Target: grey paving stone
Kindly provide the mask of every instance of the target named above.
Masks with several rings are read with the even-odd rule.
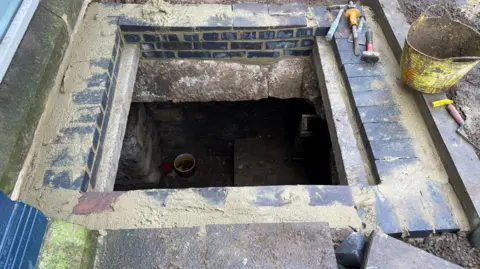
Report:
[[[366,240],[365,239],[365,235],[361,232],[353,232],[345,239],[335,251],[335,254],[339,263],[345,266],[352,267],[357,267],[361,266],[361,264],[363,257],[365,244]]]
[[[352,92],[374,91],[377,90],[386,90],[390,89],[388,84],[385,80],[383,76],[379,76],[373,77],[375,76],[371,77],[363,77],[349,78],[348,81],[349,86]]]
[[[397,139],[410,138],[402,124],[398,123],[363,123],[363,127],[367,136],[368,140],[372,141],[377,140],[388,140]]]
[[[375,160],[386,160],[397,159],[395,158],[401,159],[416,158],[416,155],[414,151],[412,143],[410,139],[398,139],[396,140],[386,140],[370,141],[370,146],[373,156]]]
[[[355,103],[357,107],[376,106],[391,106],[395,105],[395,102],[393,98],[392,94],[390,90],[379,90],[379,91],[357,92],[353,93]]]
[[[397,106],[372,106],[370,107],[358,107],[358,112],[360,116],[362,123],[368,123],[389,122],[398,122],[400,119],[400,112]]]
[[[395,169],[401,169],[402,166],[413,164],[419,160],[416,158],[412,158],[410,159],[386,160],[387,161],[381,160],[379,160],[375,161],[375,165],[374,169],[376,169],[376,173],[378,173],[378,177],[381,183],[391,179],[392,177],[390,176]]]
[[[276,29],[281,28],[294,28],[303,27],[307,26],[307,18],[303,15],[293,15],[289,16],[275,16],[274,18],[276,21],[276,23],[273,23],[272,28]]]
[[[330,231],[327,223],[279,223],[277,224],[250,224],[228,225],[207,225],[207,242],[206,269],[251,268],[274,269],[281,268],[337,268]]]
[[[269,13],[273,15],[278,14],[294,14],[292,13],[299,14],[304,14],[308,11],[307,6],[306,6],[300,3],[288,3],[284,4],[270,4],[268,5],[268,9]]]
[[[233,18],[233,26],[234,30],[248,29],[252,29],[253,28],[257,30],[260,29],[267,29],[270,27],[261,21],[255,20],[255,18],[253,17],[242,17],[238,16]]]
[[[318,36],[325,36],[327,33],[329,29],[331,24],[327,16],[327,11],[325,6],[311,6],[311,9],[314,15],[316,22],[316,31],[315,35]]]
[[[336,39],[333,41],[335,41],[334,43],[338,52],[347,51],[354,51],[354,47],[353,43],[348,42],[348,40],[346,39]]]
[[[98,268],[110,269],[127,268],[194,268],[204,268],[203,261],[203,256],[205,245],[205,234],[200,232],[200,228],[196,227],[193,228],[153,229],[123,230],[109,230],[103,240],[103,244],[99,245],[100,252],[97,257],[100,257]]]
[[[251,3],[236,3],[232,5],[233,11],[233,12],[238,11],[243,11],[252,12],[253,14],[264,13],[268,13],[268,6],[267,4]]]
[[[361,56],[356,56],[353,51],[354,50],[347,50],[343,51],[340,51],[338,52],[340,59],[341,64],[358,64],[362,63],[361,58]]]
[[[382,268],[395,269],[435,269],[439,268],[452,269],[463,268],[459,266],[451,263],[433,255],[394,238],[390,237],[386,234],[379,232],[373,232],[369,239],[369,245],[365,254],[365,260],[362,267],[364,269]]]
[[[377,64],[362,63],[360,64],[344,64],[343,69],[345,73],[348,78],[360,77],[381,76],[383,75],[383,73],[380,66]]]

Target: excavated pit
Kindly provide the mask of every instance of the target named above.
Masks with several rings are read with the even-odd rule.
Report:
[[[315,76],[309,59],[291,59],[264,65],[206,61],[141,62],[137,76],[134,95],[127,124],[115,185],[116,190],[219,187],[230,186],[305,185],[327,185],[336,184],[331,144]],[[196,159],[193,176],[186,176],[175,170],[174,159],[181,154],[191,154]]]
[[[302,99],[280,99],[270,98],[256,101],[226,102],[160,103],[133,103],[131,109],[115,187],[118,190],[127,190],[149,188],[174,188],[240,186],[288,185],[306,184],[321,185],[331,185],[330,151],[331,145],[326,122],[316,115],[314,106]],[[186,178],[180,176],[173,168],[173,163],[176,157],[185,153],[193,155],[196,161],[194,175]]]

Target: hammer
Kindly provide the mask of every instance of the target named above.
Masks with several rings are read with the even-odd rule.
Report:
[[[380,56],[379,52],[375,52],[373,49],[373,32],[372,30],[369,26],[366,32],[366,43],[367,51],[363,51],[362,53],[361,60],[368,63],[377,63],[379,60]]]

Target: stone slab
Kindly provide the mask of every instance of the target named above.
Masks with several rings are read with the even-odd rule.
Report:
[[[407,134],[405,129],[402,124],[398,123],[364,123],[363,128],[369,141],[380,140],[404,139],[411,137]]]
[[[343,69],[345,73],[348,78],[361,77],[383,76],[383,73],[381,68],[379,65],[366,63],[362,63],[358,64],[345,64],[343,65]]]
[[[383,76],[376,76],[372,77],[363,77],[349,78],[347,82],[348,82],[348,85],[352,92],[361,92],[370,91],[383,90],[387,90],[390,88],[389,87]]]
[[[315,36],[326,36],[327,33],[330,28],[331,22],[328,15],[327,16],[327,11],[325,6],[312,6],[310,7],[314,15],[316,22],[316,29]]]
[[[152,229],[128,230],[107,230],[105,235],[100,242],[97,253],[97,257],[99,257],[98,268],[110,269],[125,268],[186,268],[199,269],[204,268],[203,254],[205,250],[205,233],[201,231],[199,227],[193,228]]]
[[[163,102],[167,101],[182,102],[232,101],[253,100],[268,98],[267,68],[259,65],[246,65],[235,63],[231,63],[211,61],[200,61],[193,64],[192,61],[184,60],[177,61],[148,61],[141,62],[138,70],[133,97],[133,102]],[[151,76],[153,70],[164,70],[164,72],[158,72]]]
[[[273,15],[284,14],[305,14],[308,10],[307,6],[304,5],[300,3],[287,3],[283,4],[269,4],[268,6],[268,10],[269,14]]]
[[[330,43],[325,40],[317,37],[313,51],[313,55],[314,63],[320,87],[321,94],[331,140],[339,180],[341,185],[358,186],[362,186],[367,184],[367,178],[363,160],[361,156],[352,126],[357,123],[350,121],[349,113],[353,113],[349,110],[350,104],[346,103],[344,98],[348,93],[348,89],[343,86],[341,74],[338,72],[339,68],[335,60],[335,55]]]
[[[397,106],[372,106],[370,107],[358,107],[357,109],[362,123],[370,123],[391,122],[400,122],[400,112]]]
[[[389,160],[383,161],[385,160],[379,160],[375,161],[375,170],[378,175],[378,179],[380,180],[380,183],[385,182],[395,181],[396,180],[392,178],[392,176],[396,170],[406,165],[410,165],[414,164],[419,160],[416,158],[413,158],[409,159],[405,159]]]
[[[356,106],[359,107],[382,106],[392,106],[396,104],[392,94],[390,90],[380,90],[378,91],[358,92],[353,94],[354,101]]]
[[[417,158],[413,148],[412,141],[409,139],[396,139],[394,140],[386,140],[370,141],[370,146],[372,151],[373,157],[376,160],[394,159],[398,158],[402,159],[413,158]]]
[[[363,63],[360,55],[355,55],[353,50],[348,50],[344,51],[340,51],[338,52],[340,59],[340,61],[342,65],[347,64],[358,64]]]
[[[365,235],[361,232],[353,232],[345,239],[335,251],[335,254],[339,263],[345,266],[352,267],[358,267],[361,265],[363,257],[365,244]]]
[[[454,264],[453,264],[424,251],[394,238],[390,237],[386,234],[379,232],[373,232],[369,239],[369,244],[365,255],[365,259],[361,269],[387,268],[392,269],[401,269],[406,268],[417,269],[432,269],[436,268],[457,269],[463,268]]]
[[[396,237],[407,232],[409,236],[416,237],[425,237],[432,233],[455,232],[459,230],[458,226],[455,221],[452,210],[449,204],[449,199],[443,189],[442,184],[438,182],[420,178],[416,178],[416,181],[409,181],[409,188],[397,188],[394,193],[386,191],[387,185],[381,184],[372,189],[375,194],[376,220],[379,227],[386,233]],[[390,178],[388,184],[402,184],[402,182],[394,182],[395,178]],[[400,167],[398,172],[401,173],[407,169]],[[415,189],[415,192],[411,192],[410,189]]]
[[[281,99],[296,98],[302,95],[302,87],[304,64],[304,59],[293,59],[288,61],[280,61],[272,66],[268,75],[268,93],[269,97],[279,98]]]
[[[206,268],[216,269],[243,268],[261,268],[265,269],[288,268],[337,268],[330,231],[327,223],[286,223],[270,224],[210,225],[206,226],[207,238]]]

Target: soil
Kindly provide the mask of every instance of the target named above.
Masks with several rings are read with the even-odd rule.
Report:
[[[424,250],[441,258],[469,269],[480,268],[480,250],[471,246],[467,238],[467,232],[458,232],[457,234],[451,233],[445,233],[441,235],[432,235],[423,239],[408,239],[407,243]]]
[[[453,99],[466,120],[467,124],[466,131],[473,143],[480,146],[480,109],[478,109],[480,106],[480,65],[478,65],[451,89],[447,96]],[[435,4],[446,7],[451,14],[454,20],[458,20],[475,28],[480,30],[480,2],[474,3],[476,1],[469,1],[466,4],[465,1],[456,0],[398,0],[403,12],[406,16],[409,23],[413,23],[428,6]],[[480,157],[480,151],[477,151],[477,155]]]

